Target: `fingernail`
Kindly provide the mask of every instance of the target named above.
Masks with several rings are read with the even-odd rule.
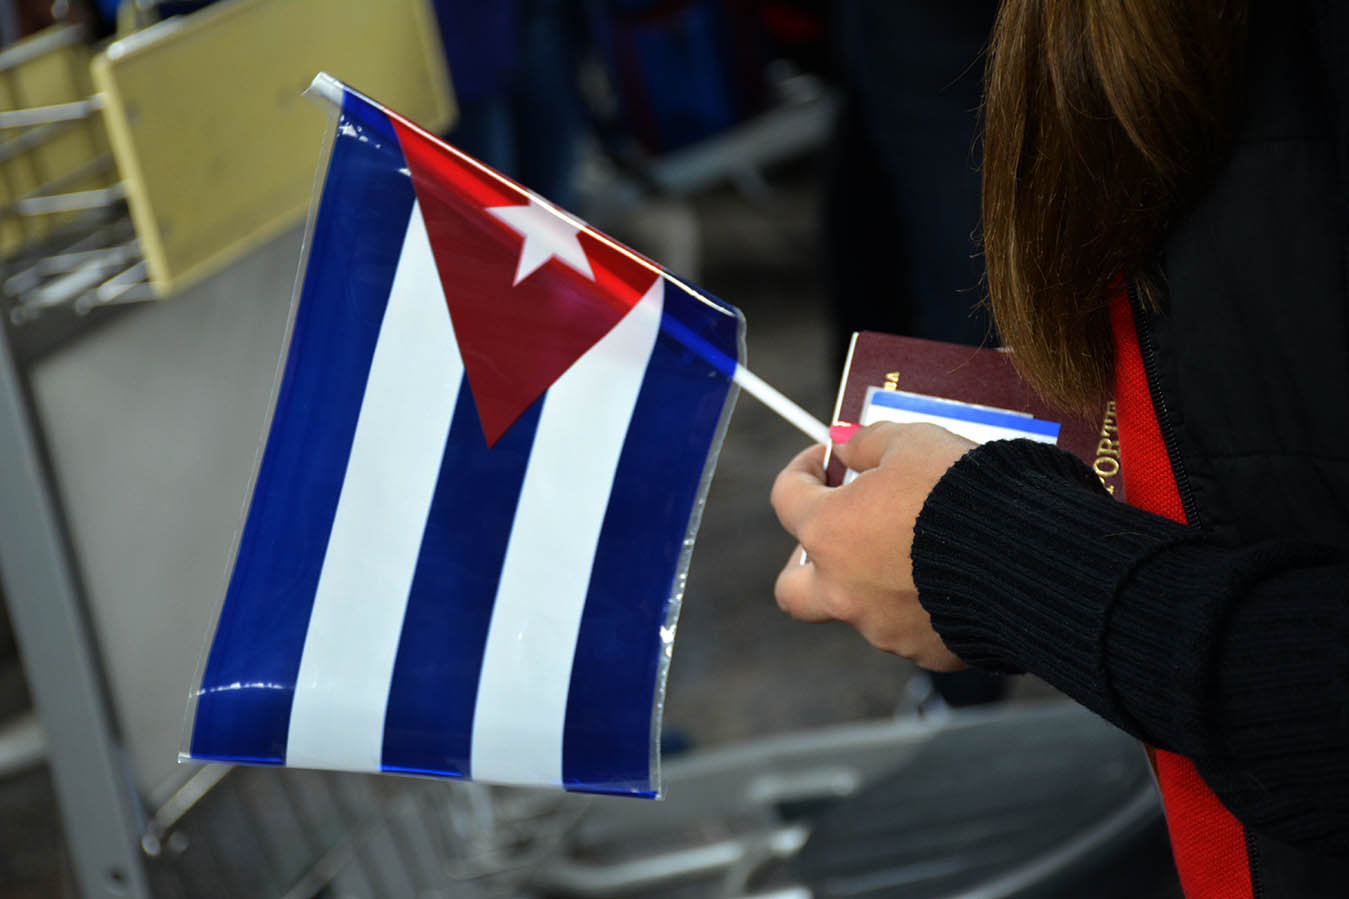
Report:
[[[852,437],[855,433],[861,429],[860,425],[849,422],[838,422],[829,429],[829,433],[831,441],[836,444],[846,444]]]

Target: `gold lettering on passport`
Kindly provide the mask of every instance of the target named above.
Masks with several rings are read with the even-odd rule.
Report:
[[[1119,474],[1120,470],[1120,443],[1116,437],[1118,430],[1116,422],[1116,403],[1112,400],[1107,403],[1098,443],[1092,469],[1110,494],[1114,495],[1114,486],[1105,484],[1106,480]]]
[[[1119,463],[1116,459],[1109,457],[1098,457],[1093,464],[1093,470],[1102,481],[1103,485],[1106,478],[1112,477],[1118,474],[1120,469]]]
[[[885,382],[882,389],[889,391],[894,391],[898,389],[898,384],[899,372],[890,372],[885,375]]]

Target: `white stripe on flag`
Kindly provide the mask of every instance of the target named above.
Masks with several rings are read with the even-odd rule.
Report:
[[[548,390],[540,417],[503,566],[486,645],[473,721],[470,770],[474,779],[505,783],[561,783],[563,739],[571,667],[594,556],[618,463],[661,320],[664,278],[659,278],[640,302]]]
[[[293,766],[369,771],[380,770],[384,715],[406,604],[464,370],[420,209],[415,202],[374,353],[303,649],[289,725],[286,764]]]

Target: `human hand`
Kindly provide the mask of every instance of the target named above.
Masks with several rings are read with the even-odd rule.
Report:
[[[929,492],[952,464],[976,444],[934,425],[882,423],[862,429],[834,451],[845,464],[859,474],[850,482],[834,489],[825,485],[823,445],[800,452],[777,476],[772,491],[772,504],[782,525],[800,544],[778,577],[774,594],[780,607],[792,617],[806,621],[840,620],[851,625],[874,647],[905,657],[932,671],[955,671],[966,665],[947,649],[918,600],[910,556],[914,525]],[[802,547],[810,561],[801,565]]]

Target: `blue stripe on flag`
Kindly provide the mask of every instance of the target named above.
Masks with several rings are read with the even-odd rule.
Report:
[[[738,363],[734,347],[730,354],[721,350],[705,338],[699,335],[677,318],[667,311],[663,313],[661,327],[663,332],[667,332],[686,347],[694,351],[706,362],[729,379],[734,377]],[[677,292],[682,294],[682,290],[672,283],[668,283],[666,291],[667,297]]]
[[[344,119],[348,119],[371,134],[376,135],[379,141],[392,148],[399,148],[400,146],[393,124],[380,108],[362,95],[348,88],[343,94],[342,112]],[[400,159],[398,167],[405,167],[405,162]]]
[[[426,774],[469,776],[472,727],[478,683],[496,591],[542,402],[537,400],[490,450],[486,443],[467,378],[462,383],[408,601],[386,709],[382,762],[384,770]]]
[[[998,410],[973,407],[948,400],[893,391],[873,390],[870,399],[871,403],[888,407],[998,427],[1046,437],[1057,438],[1061,427],[1058,423]]]
[[[390,147],[353,138],[340,129],[334,144],[308,259],[308,267],[271,428],[230,583],[198,695],[191,749],[193,757],[270,764],[284,762],[292,697],[314,595],[343,479],[371,360],[415,195],[401,157],[390,165]]]
[[[571,790],[651,796],[652,709],[662,651],[660,630],[666,621],[677,568],[712,443],[716,439],[729,388],[727,377],[711,359],[738,359],[741,323],[737,314],[712,309],[670,284],[666,291],[664,328],[654,347],[615,477],[611,500],[600,535],[572,666],[563,747],[563,784]],[[671,320],[682,324],[678,339],[667,332]],[[688,336],[697,335],[696,349],[689,349]]]

